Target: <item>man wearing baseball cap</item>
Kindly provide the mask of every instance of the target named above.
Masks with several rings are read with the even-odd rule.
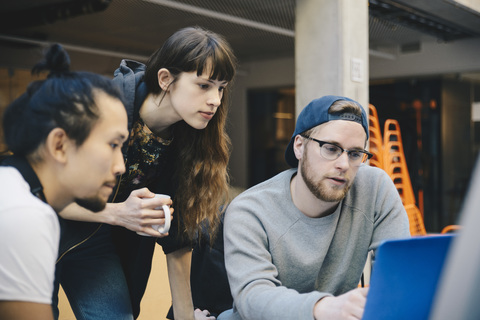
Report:
[[[376,249],[383,240],[410,237],[407,216],[398,193],[391,179],[383,170],[364,164],[372,155],[365,150],[368,138],[368,118],[362,106],[349,98],[337,96],[325,96],[309,103],[299,115],[294,133],[285,153],[286,161],[292,168],[281,173],[272,178],[249,189],[234,199],[227,210],[224,223],[225,259],[227,272],[234,302],[233,308],[221,314],[217,319],[361,319],[368,289],[358,287],[368,252]]]

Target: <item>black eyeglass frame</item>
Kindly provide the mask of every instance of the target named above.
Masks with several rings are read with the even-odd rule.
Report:
[[[332,161],[337,159],[345,152],[346,152],[349,159],[350,160],[351,160],[350,155],[352,152],[359,152],[364,154],[364,155],[360,163],[360,164],[365,163],[369,158],[370,160],[373,156],[374,155],[365,150],[361,150],[355,149],[353,150],[345,149],[338,145],[334,143],[324,141],[313,138],[305,135],[301,135],[302,137],[316,142],[319,144],[320,148],[322,148],[324,144],[329,144],[334,146],[340,149],[341,151],[337,158],[333,159],[330,160]],[[331,159],[326,159],[329,160]]]

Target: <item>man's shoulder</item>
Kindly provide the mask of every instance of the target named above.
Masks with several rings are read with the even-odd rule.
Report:
[[[366,199],[366,198],[370,199],[373,197],[384,196],[390,193],[394,188],[392,180],[384,170],[379,168],[366,165],[360,167],[358,171],[353,184],[347,195],[347,202],[351,202],[353,198],[356,201],[362,201]]]
[[[0,167],[0,233],[5,234],[9,234],[8,238],[21,237],[26,233],[33,235],[45,233],[54,238],[59,231],[59,227],[58,216],[51,206],[41,200],[31,193],[30,187],[18,170],[12,167]]]
[[[30,192],[30,186],[17,169],[9,166],[0,166],[0,211],[15,211],[19,210],[22,211],[22,215],[26,215],[33,214],[33,211],[40,211],[47,215],[56,215],[52,208],[50,206],[39,199]],[[28,206],[29,210],[25,210]]]
[[[386,172],[382,169],[377,167],[371,166],[367,164],[364,164],[360,166],[358,172],[361,173],[359,172],[365,173],[380,174]]]
[[[382,169],[368,165],[362,165],[359,169],[356,176],[355,180],[357,183],[359,182],[363,183],[369,181],[375,181],[387,178],[389,178],[386,172]]]
[[[276,192],[274,193],[285,191],[286,185],[290,180],[292,176],[296,171],[296,169],[290,169],[279,173],[272,177],[249,188],[238,195],[234,200],[248,198],[261,198],[265,196],[265,194],[272,192]]]
[[[27,182],[23,177],[19,170],[11,166],[0,166],[0,198],[7,200],[9,200],[13,194],[19,194],[23,195],[29,192],[29,186]]]
[[[41,303],[51,303],[51,294],[53,287],[55,260],[58,254],[58,244],[60,236],[60,229],[58,219],[54,210],[48,205],[33,195],[28,184],[18,170],[12,167],[0,167],[0,243],[9,243],[8,250],[0,250],[4,269],[0,273],[0,281],[3,286],[0,292],[0,300],[5,299]]]
[[[273,208],[284,205],[287,199],[291,199],[289,188],[290,184],[289,181],[296,170],[291,169],[282,172],[273,177],[258,184],[244,191],[234,198],[227,208],[226,218],[233,211],[237,217],[241,213],[251,216],[261,216],[265,218],[276,212]]]

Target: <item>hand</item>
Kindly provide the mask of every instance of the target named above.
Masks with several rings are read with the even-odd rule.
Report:
[[[210,312],[207,310],[203,310],[203,311],[197,308],[196,310],[195,308],[194,314],[195,320],[205,320],[205,319],[209,320],[213,320],[217,319],[213,316],[210,316]]]
[[[155,194],[151,192],[146,188],[141,188],[143,189],[134,190],[124,202],[108,204],[113,216],[115,220],[114,224],[124,227],[132,231],[138,232],[142,232],[154,237],[163,237],[169,234],[161,234],[150,226],[154,225],[163,225],[165,216],[163,210],[155,209],[165,204],[169,206],[172,204],[172,200],[167,198],[154,198]],[[170,212],[173,213],[173,208],[170,208]]]
[[[366,301],[366,297],[368,292],[368,288],[356,288],[342,295],[335,297],[328,296],[323,298],[317,302],[314,308],[314,317],[316,320],[327,319],[360,319],[362,318]]]

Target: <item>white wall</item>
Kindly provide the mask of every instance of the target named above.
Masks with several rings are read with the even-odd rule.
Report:
[[[368,5],[367,1],[349,0],[298,0],[296,8],[295,40],[296,70],[296,114],[300,113],[304,106],[314,99],[326,95],[337,95],[350,97],[364,106],[368,105],[368,39],[369,35],[368,26]]]
[[[473,39],[459,40],[448,43],[442,43],[433,41],[429,42],[423,42],[419,52],[411,53],[399,53],[393,55],[397,57],[392,60],[374,57],[370,56],[370,79],[394,78],[399,77],[433,75],[457,73],[468,72],[480,72],[480,39]]]

